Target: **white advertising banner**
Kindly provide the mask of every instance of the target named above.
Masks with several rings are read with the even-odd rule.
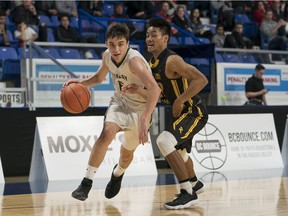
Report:
[[[88,116],[84,117],[37,117],[37,127],[35,137],[29,181],[37,180],[37,174],[35,174],[36,169],[41,172],[41,165],[47,171],[40,175],[47,175],[47,180],[65,180],[82,179],[84,176],[91,150],[93,145],[100,135],[103,125],[104,116]],[[151,144],[147,143],[144,145],[139,145],[134,154],[134,158],[130,166],[125,173],[125,176],[157,175],[157,171]],[[108,149],[103,162],[99,168],[95,177],[98,178],[110,178],[114,165],[118,162],[121,142],[124,134],[121,131],[114,139]]]
[[[283,141],[282,146],[282,157],[284,165],[285,166],[287,167],[287,171],[288,169],[288,115],[287,118],[285,128]]]
[[[283,168],[283,164],[275,127],[273,116],[272,114],[229,114],[225,115],[209,115],[209,120],[205,127],[197,134],[193,137],[191,155],[194,162],[194,166],[197,172],[218,171],[250,170],[272,168]]]
[[[217,105],[243,105],[247,100],[245,93],[245,86],[246,80],[254,74],[256,64],[247,64],[225,63],[217,63]],[[266,68],[263,77],[264,84],[265,88],[270,91],[266,95],[268,105],[288,105],[288,69],[286,65],[276,65],[268,64],[263,66]]]
[[[0,184],[4,184],[5,183],[4,178],[3,170],[2,166],[1,157],[0,158]]]
[[[3,107],[8,106],[19,107],[23,107],[24,105],[24,97],[23,93],[19,92],[6,92],[1,90],[0,93],[0,106]],[[7,104],[11,103],[10,104],[10,105]]]
[[[2,170],[1,156],[0,159],[0,206],[2,202],[2,196],[4,192],[5,181],[4,179],[3,168]]]

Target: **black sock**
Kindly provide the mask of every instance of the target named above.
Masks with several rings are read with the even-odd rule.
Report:
[[[190,182],[197,182],[198,180],[196,175],[188,180],[190,180]]]

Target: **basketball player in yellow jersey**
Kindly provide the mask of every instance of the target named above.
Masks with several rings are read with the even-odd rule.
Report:
[[[173,201],[165,203],[164,207],[168,209],[178,209],[187,208],[194,204],[198,203],[198,194],[204,191],[204,184],[198,180],[195,174],[192,160],[188,154],[191,150],[192,140],[193,136],[201,130],[207,122],[208,116],[206,109],[201,102],[201,98],[197,95],[205,86],[208,82],[205,76],[193,66],[188,64],[178,55],[166,47],[171,33],[171,25],[164,19],[155,18],[148,21],[146,40],[147,48],[148,52],[153,54],[150,65],[154,77],[162,90],[160,99],[164,105],[172,106],[172,113],[173,117],[169,125],[167,124],[165,130],[157,137],[157,144],[161,152],[170,165],[180,184],[180,193]],[[139,93],[144,97],[148,96],[148,92],[140,88],[136,85],[130,85],[123,88],[124,92]]]
[[[180,193],[173,201],[163,204],[168,209],[176,209],[187,208],[199,201],[196,193],[202,192],[204,187],[203,183],[198,180],[195,174],[192,160],[188,154],[191,150],[192,140],[193,136],[201,130],[207,122],[208,116],[206,109],[202,104],[200,97],[196,95],[203,89],[208,82],[205,76],[193,66],[185,63],[183,59],[167,48],[168,41],[171,34],[171,27],[169,23],[163,19],[156,18],[149,20],[147,30],[146,41],[148,52],[153,54],[150,64],[154,78],[161,87],[161,99],[162,103],[172,106],[172,112],[173,118],[170,124],[157,138],[157,144],[161,152],[170,165],[180,184]]]
[[[104,53],[102,63],[94,76],[86,79],[77,81],[73,80],[68,81],[66,85],[72,82],[79,82],[87,87],[99,84],[104,80],[109,70],[112,76],[115,92],[111,100],[107,111],[105,115],[105,119],[103,128],[101,134],[92,148],[85,176],[78,188],[71,195],[76,199],[84,201],[87,197],[92,186],[93,178],[104,158],[109,145],[115,137],[117,132],[124,131],[124,140],[121,146],[119,162],[114,168],[112,172],[111,178],[105,190],[105,196],[109,199],[117,195],[121,187],[121,182],[125,171],[130,164],[133,158],[133,154],[138,145],[147,142],[149,125],[153,111],[157,103],[161,90],[154,79],[151,72],[149,65],[143,56],[137,51],[129,48],[129,30],[125,24],[117,23],[113,23],[108,28],[106,34],[106,43],[107,49]],[[146,89],[148,96],[144,99],[140,94],[126,94],[122,91],[122,87],[131,83],[135,83],[140,88]]]

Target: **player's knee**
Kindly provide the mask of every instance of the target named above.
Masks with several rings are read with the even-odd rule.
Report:
[[[103,130],[100,135],[97,141],[100,143],[107,145],[111,145],[110,144],[114,138],[116,136],[111,136],[111,132],[110,134],[109,131],[105,130]]]
[[[134,151],[139,145],[139,141],[137,140],[138,141],[133,140],[129,140],[125,139],[126,140],[122,141],[122,145],[121,146],[127,150],[130,151]]]
[[[163,155],[165,157],[174,151],[175,151],[174,145],[175,146],[177,144],[177,140],[175,138],[170,132],[164,131],[157,137],[157,138],[156,142],[159,149]]]
[[[123,146],[121,146],[120,156],[122,161],[125,162],[130,161],[134,158],[133,157],[134,150],[129,150],[127,149]]]
[[[183,159],[185,163],[186,161],[187,163],[187,161],[189,157],[188,153],[187,153],[186,149],[182,149],[184,150],[178,150],[178,151]]]

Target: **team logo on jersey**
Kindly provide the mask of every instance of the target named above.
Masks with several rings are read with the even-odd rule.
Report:
[[[183,127],[180,127],[179,130],[179,131],[181,135],[183,131]]]

